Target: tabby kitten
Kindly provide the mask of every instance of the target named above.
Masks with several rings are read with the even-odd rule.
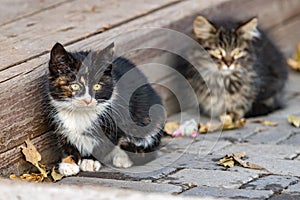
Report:
[[[226,20],[212,23],[202,16],[198,16],[194,21],[193,26],[194,34],[196,39],[203,48],[208,52],[207,56],[201,55],[198,60],[199,66],[196,67],[202,77],[201,78],[192,66],[187,68],[187,76],[191,84],[196,90],[201,110],[206,114],[213,117],[229,115],[235,120],[239,119],[245,116],[254,116],[266,114],[282,106],[281,98],[285,83],[287,79],[287,69],[284,57],[266,35],[257,26],[257,18],[253,18],[245,23],[237,23],[231,20]],[[194,50],[194,58],[198,56]]]
[[[56,43],[51,50],[49,65],[49,89],[50,105],[51,109],[50,116],[56,129],[56,133],[63,150],[61,163],[59,163],[58,170],[61,174],[68,176],[77,174],[80,170],[85,171],[97,171],[101,168],[101,163],[112,162],[113,165],[120,168],[126,168],[132,166],[136,157],[143,161],[147,161],[147,153],[156,151],[160,144],[161,132],[164,122],[164,113],[161,107],[162,103],[160,98],[152,88],[143,74],[127,59],[120,57],[113,59],[114,53],[114,44],[110,45],[101,51],[67,52],[61,44]]]

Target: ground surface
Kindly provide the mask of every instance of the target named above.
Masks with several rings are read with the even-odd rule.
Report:
[[[82,173],[76,177],[71,177],[63,179],[59,184],[89,185],[106,186],[116,188],[123,188],[147,192],[152,192],[167,193],[182,196],[210,197],[233,198],[241,199],[245,198],[268,199],[300,199],[300,150],[299,146],[300,138],[300,129],[293,127],[286,121],[289,114],[299,115],[300,91],[300,74],[292,73],[290,79],[287,89],[287,107],[283,109],[261,118],[267,120],[279,123],[277,127],[262,126],[261,124],[251,123],[251,119],[248,119],[248,124],[243,128],[231,131],[227,131],[220,133],[212,133],[204,135],[200,135],[194,140],[188,137],[176,138],[165,138],[163,147],[161,150],[157,159],[142,167],[135,167],[125,170],[120,170],[109,168],[105,168],[99,173]],[[247,161],[260,165],[268,170],[256,170],[243,168],[238,166],[228,169],[217,165],[216,161],[226,154],[245,151],[248,157]],[[193,115],[183,113],[182,117],[187,119]],[[178,118],[178,115],[171,118]]]
[[[62,42],[69,50],[98,49],[102,45],[115,41],[124,32],[143,27],[162,27],[177,30],[187,35],[191,33],[192,22],[196,15],[218,16],[222,14],[228,14],[241,19],[258,16],[261,26],[273,36],[274,40],[285,54],[290,56],[299,40],[300,8],[299,0],[282,1],[278,0],[234,0],[213,0],[209,1],[197,0],[184,1],[174,0],[89,1],[73,0],[29,0],[25,2],[18,0],[2,0],[0,8],[0,50],[1,54],[0,65],[0,102],[1,108],[0,119],[0,174],[7,177],[10,172],[23,173],[27,168],[19,147],[29,137],[42,153],[44,158],[52,156],[54,152],[47,152],[55,145],[40,103],[44,101],[42,82],[46,79],[46,64],[49,58],[49,51],[56,42]],[[300,129],[294,128],[286,122],[289,114],[300,115],[300,74],[293,72],[290,76],[287,92],[287,107],[262,118],[279,123],[278,127],[268,127],[252,123],[250,118],[245,127],[237,130],[201,135],[194,140],[190,138],[165,138],[157,159],[142,167],[133,167],[127,170],[119,170],[106,167],[98,173],[82,173],[75,177],[66,178],[55,184],[31,184],[0,179],[0,199],[101,199],[146,199],[229,198],[241,199],[245,198],[262,199],[300,199]],[[245,151],[249,161],[264,167],[268,170],[253,170],[236,166],[228,170],[216,164],[217,160],[226,154]],[[169,47],[173,42],[168,43],[160,41],[162,35],[147,34],[139,40],[128,37],[117,42],[120,48],[133,46],[138,47],[139,43],[159,44]],[[159,74],[151,68],[146,76],[163,85],[173,85],[173,77],[169,74]],[[183,119],[191,119],[194,113],[182,113]],[[168,94],[162,93],[163,99],[170,105]],[[136,56],[150,62],[148,56]],[[181,115],[175,115],[171,119],[178,119]]]

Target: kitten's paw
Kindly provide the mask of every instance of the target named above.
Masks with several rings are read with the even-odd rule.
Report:
[[[90,159],[84,159],[80,161],[79,164],[80,168],[82,171],[95,172],[99,171],[101,167],[101,163],[99,161]]]
[[[71,163],[61,162],[59,165],[58,169],[59,173],[65,176],[70,176],[75,175],[79,173],[80,169],[78,165],[74,163]]]
[[[113,158],[113,164],[115,167],[122,168],[128,168],[132,166],[133,164],[133,163],[125,152],[123,152],[116,154]]]

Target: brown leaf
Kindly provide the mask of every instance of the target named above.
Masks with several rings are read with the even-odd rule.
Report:
[[[219,160],[217,164],[227,167],[232,167],[236,164],[238,164],[246,168],[255,169],[264,170],[266,169],[258,165],[242,160],[246,155],[246,153],[244,152],[237,152],[239,153],[228,154],[224,156],[224,157]]]
[[[178,121],[168,121],[170,122],[166,122],[164,129],[164,130],[168,135],[172,135],[172,134],[175,130],[179,128],[180,125]]]
[[[261,119],[257,119],[250,121],[253,123],[259,123],[265,126],[278,126],[278,123],[276,122],[269,121]]]
[[[41,157],[40,153],[36,150],[35,146],[33,145],[29,139],[25,140],[26,146],[21,146],[22,152],[24,155],[27,162],[29,162],[35,166],[41,173],[44,177],[47,177],[47,171],[45,166],[39,164],[39,161],[41,161]]]
[[[40,153],[36,150],[35,146],[33,145],[29,139],[25,140],[26,146],[21,146],[22,152],[24,154],[26,161],[31,163],[35,166],[37,166],[39,161],[41,161],[41,157]]]
[[[300,127],[300,116],[298,116],[290,115],[288,118],[288,122],[298,128]]]
[[[243,118],[236,121],[237,122],[232,122],[232,119],[231,118],[223,122],[224,123],[223,126],[223,130],[228,130],[240,128],[246,125],[247,121],[244,119]]]
[[[219,160],[217,164],[221,165],[225,167],[229,167],[230,168],[234,166],[234,161],[233,157],[225,157],[227,156],[223,157],[223,158]]]
[[[220,117],[220,118],[222,122],[220,123],[214,123],[200,124],[199,132],[201,133],[205,133],[218,131],[225,130],[230,130],[240,128],[246,125],[246,120],[242,118],[234,122],[233,121],[230,115],[224,115]]]
[[[237,163],[246,168],[255,169],[262,170],[266,169],[258,165],[245,161],[240,158],[234,157],[234,159]]]
[[[14,174],[12,174],[10,175],[10,179],[15,180],[22,180],[30,182],[50,182],[50,180],[42,174],[30,173],[32,174],[23,174],[20,176],[19,177]]]
[[[60,174],[55,171],[55,167],[53,167],[51,173],[51,177],[53,178],[54,182],[61,180],[64,176],[65,175]]]

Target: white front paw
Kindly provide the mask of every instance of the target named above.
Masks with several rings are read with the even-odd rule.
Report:
[[[132,166],[133,164],[133,163],[125,152],[121,152],[123,153],[116,154],[113,158],[113,164],[115,167],[122,168],[128,168]]]
[[[79,164],[80,168],[82,171],[95,172],[99,171],[101,167],[101,163],[99,161],[90,159],[84,159],[82,160],[81,160]]]
[[[70,176],[75,175],[79,173],[80,169],[78,165],[74,163],[67,163],[63,162],[59,164],[59,168],[58,169],[59,173],[65,176]]]

